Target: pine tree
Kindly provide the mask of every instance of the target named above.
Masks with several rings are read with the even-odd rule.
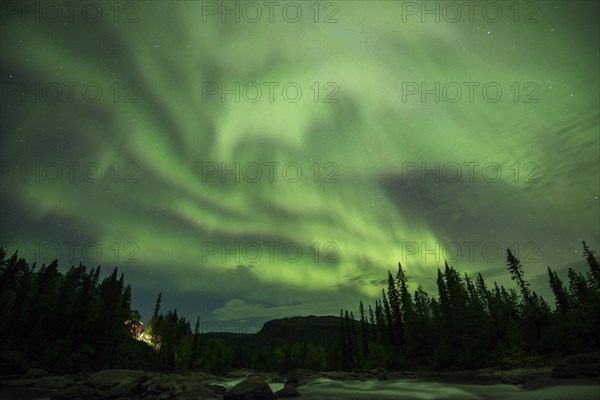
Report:
[[[129,285],[127,285],[124,290],[123,297],[123,308],[126,309],[130,309],[131,305],[131,286]]]
[[[437,278],[436,282],[437,282],[438,293],[440,305],[444,308],[449,308],[449,301],[448,292],[444,278],[440,269],[438,269],[437,272]]]
[[[153,345],[156,346],[160,343],[160,322],[162,322],[160,311],[162,295],[160,291],[157,298],[152,316],[149,322],[148,321],[147,331],[149,334],[151,339],[150,340]]]
[[[369,304],[369,316],[370,328],[371,332],[369,336],[373,341],[377,341],[377,328],[376,321],[372,307]]]
[[[342,362],[343,369],[348,370],[352,370],[354,367],[354,363],[353,361],[355,358],[354,350],[355,346],[355,339],[354,322],[349,313],[347,309],[342,315],[342,319],[344,336],[344,340],[342,348],[342,356],[343,364]]]
[[[595,252],[589,249],[585,241],[583,241],[583,248],[584,256],[589,267],[590,271],[590,279],[599,290],[600,288],[600,266],[598,262],[595,257]]]
[[[200,321],[198,316],[197,319],[195,326],[192,348],[192,360],[190,361],[194,362],[197,359],[199,354],[200,334]]]
[[[432,305],[428,295],[423,289],[420,284],[414,294],[414,328],[413,328],[415,340],[412,341],[413,349],[411,354],[417,363],[420,361],[422,363],[429,359],[432,353],[431,310]]]
[[[490,293],[487,287],[484,279],[480,272],[478,273],[476,283],[478,295],[487,314],[490,318],[492,315],[492,309],[491,298]]]
[[[369,328],[366,319],[364,305],[361,299],[359,307],[360,319],[361,329],[362,349],[362,353],[364,357],[368,356],[369,352]]]
[[[581,273],[576,272],[571,268],[568,269],[569,285],[569,290],[571,298],[575,306],[581,306],[585,304],[588,298],[589,288],[585,278]]]
[[[402,314],[405,315],[410,314],[412,310],[412,301],[411,296],[408,290],[407,279],[406,275],[401,263],[398,263],[398,271],[396,277],[402,310]]]
[[[160,310],[162,293],[160,291],[156,301],[155,306],[153,313],[153,318],[158,318],[158,317]]]
[[[391,313],[391,318],[388,322],[390,329],[393,342],[396,346],[401,346],[404,342],[404,330],[400,299],[396,283],[389,270],[388,273],[388,291],[389,305]]]
[[[395,340],[395,336],[394,323],[392,314],[390,306],[384,289],[382,289],[382,299],[383,307],[385,318],[385,325],[386,329],[385,334],[386,338],[385,343],[395,346],[396,345]]]
[[[354,312],[350,312],[348,321],[351,340],[350,344],[351,364],[351,368],[355,368],[359,366],[358,363],[359,358],[358,355],[358,349],[359,347],[357,330],[355,317],[353,313]]]
[[[347,349],[348,337],[349,335],[346,328],[346,324],[345,317],[343,309],[340,309],[340,332],[339,345],[340,369],[343,370],[348,370],[348,353]]]
[[[381,344],[386,344],[386,333],[387,331],[384,313],[380,300],[376,300],[375,305],[375,318],[377,330],[377,342]]]
[[[507,249],[507,268],[510,273],[513,280],[516,281],[520,289],[526,304],[531,305],[532,303],[530,291],[529,287],[529,283],[524,279],[524,273],[519,259],[514,256],[510,249]]]
[[[568,295],[564,287],[563,283],[558,276],[556,272],[547,267],[549,278],[549,283],[552,291],[555,297],[556,305],[557,310],[564,316],[571,308]]]

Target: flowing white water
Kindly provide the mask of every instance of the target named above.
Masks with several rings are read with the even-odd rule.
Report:
[[[299,388],[303,399],[328,400],[348,399],[365,400],[484,400],[504,400],[508,399],[523,400],[566,400],[570,399],[585,400],[600,400],[600,385],[587,383],[583,384],[563,383],[528,390],[511,385],[502,384],[486,385],[442,383],[411,380],[377,381],[334,381],[327,379],[320,379],[304,387]]]
[[[478,400],[600,400],[600,382],[569,381],[553,383],[533,389],[524,389],[516,386],[503,384],[486,385],[427,382],[412,380],[366,381],[335,381],[327,379],[319,379],[307,385],[299,388],[302,400]],[[18,399],[39,400],[46,400],[50,398],[47,393],[19,387],[2,387],[0,391],[0,400]],[[244,379],[238,379],[214,382],[229,389]],[[268,383],[274,392],[284,387],[283,383]]]

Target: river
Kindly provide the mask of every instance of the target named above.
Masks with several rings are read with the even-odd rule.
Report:
[[[424,381],[413,379],[378,381],[374,380],[360,381],[342,381],[320,378],[305,386],[298,388],[302,399],[323,400],[449,400],[564,400],[572,399],[583,400],[600,400],[600,382],[578,380],[552,381],[526,389],[517,386],[505,384],[466,384]],[[238,383],[240,379],[218,383],[228,388]],[[284,386],[280,383],[270,383],[272,390],[277,391]]]
[[[600,400],[600,381],[573,380],[561,381],[550,381],[546,384],[526,389],[516,386],[504,384],[493,384],[489,385],[429,382],[415,380],[361,381],[338,381],[322,378],[300,388],[301,399],[308,400],[481,400],[564,400],[572,399],[581,400]],[[33,391],[15,387],[1,387],[0,392],[0,400],[24,399],[29,400],[50,400],[48,392]],[[240,382],[241,378],[217,383],[229,388]],[[280,383],[270,383],[272,390],[277,391],[284,386]]]
[[[502,384],[485,385],[469,384],[456,384],[432,382],[426,382],[413,380],[373,381],[333,381],[326,379],[320,379],[305,387],[301,388],[302,398],[307,399],[332,400],[336,399],[377,400],[400,400],[466,400],[493,399],[504,400],[508,399],[523,400],[565,400],[569,399],[586,400],[600,400],[600,386],[596,383],[565,383],[553,384],[533,389],[523,389],[517,386]]]

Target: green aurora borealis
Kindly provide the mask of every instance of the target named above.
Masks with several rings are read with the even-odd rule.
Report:
[[[448,260],[460,270],[505,283],[504,253],[497,255],[495,250],[518,247],[532,286],[552,302],[545,277],[547,264],[561,271],[581,264],[581,239],[600,251],[599,84],[598,2],[498,2],[503,17],[489,23],[480,11],[455,23],[406,13],[407,2],[375,1],[321,2],[316,24],[313,2],[297,2],[303,13],[298,23],[289,22],[275,10],[272,24],[265,13],[257,23],[209,14],[206,1],[121,3],[101,2],[102,16],[95,24],[84,21],[80,13],[68,24],[14,14],[3,2],[1,37],[1,151],[2,167],[0,242],[27,249],[42,264],[48,243],[58,243],[64,268],[73,263],[102,264],[105,272],[118,264],[134,289],[134,304],[147,319],[157,292],[163,291],[163,308],[176,307],[190,318],[224,321],[259,321],[282,316],[337,313],[341,307],[356,308],[359,299],[369,300],[379,295],[386,272],[402,260],[412,280],[435,292],[435,273],[458,243],[462,256]],[[49,83],[78,82],[73,102],[64,95],[55,103],[19,93],[38,82],[52,93]],[[20,175],[23,162],[29,168],[61,166],[62,177],[55,183]],[[205,92],[225,83],[230,89],[240,82],[239,100]],[[440,82],[441,98],[407,94],[423,82],[430,89]],[[90,81],[103,90],[98,102],[86,101],[80,89]],[[103,174],[92,184],[82,177],[82,165],[97,165]],[[297,103],[285,98],[281,88],[290,82],[303,90]],[[229,168],[239,164],[239,177],[209,173],[222,163]],[[419,173],[424,162],[429,167],[440,165],[441,179]],[[492,98],[496,87],[503,89],[498,102],[487,101],[481,91],[486,83]],[[103,253],[99,258],[81,253],[91,243]],[[496,179],[494,167],[482,176],[483,166],[499,165],[502,175]],[[72,182],[64,163],[76,163]],[[271,102],[265,83],[276,82]],[[455,87],[462,88],[462,98],[452,103]],[[262,166],[263,176],[252,183],[257,165]],[[257,86],[263,88],[261,100],[252,100]],[[74,257],[67,257],[67,243],[74,243]],[[473,101],[468,100],[468,85],[475,85]],[[331,11],[339,22],[323,23]],[[455,179],[455,165],[461,166],[463,176]],[[298,166],[303,175],[292,183]],[[268,165],[273,165],[274,175],[269,180]],[[218,9],[223,2],[207,2]],[[315,180],[315,162],[321,168]],[[256,243],[263,255],[255,256]]]

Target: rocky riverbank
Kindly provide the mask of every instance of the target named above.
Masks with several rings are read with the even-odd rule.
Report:
[[[284,375],[273,373],[255,373],[250,370],[233,371],[228,377],[219,377],[199,371],[177,374],[118,369],[101,371],[88,376],[66,375],[54,376],[43,370],[32,368],[25,373],[6,376],[0,381],[0,393],[23,388],[31,393],[46,394],[42,397],[57,400],[84,399],[115,399],[202,400],[207,399],[230,400],[269,400],[302,396],[303,387],[320,380],[343,381],[387,381],[406,380],[474,384],[509,384],[529,388],[561,383],[561,379],[592,378],[600,383],[600,353],[588,353],[561,358],[551,366],[533,362],[529,365],[515,368],[492,368],[468,371],[391,371],[383,369],[362,370],[347,372],[336,371],[318,372],[307,370],[296,370]]]
[[[13,391],[17,388],[26,389],[29,394],[41,393],[53,400],[90,399],[116,399],[199,400],[211,399],[226,400],[269,400],[280,398],[298,397],[300,394],[295,387],[284,382],[281,389],[274,392],[268,382],[280,382],[282,378],[273,374],[252,374],[240,379],[237,374],[229,377],[219,377],[197,371],[184,374],[176,374],[117,369],[100,371],[87,377],[77,376],[53,376],[41,369],[32,369],[23,375],[5,376],[0,383],[0,393]],[[240,381],[232,386],[231,381]]]

